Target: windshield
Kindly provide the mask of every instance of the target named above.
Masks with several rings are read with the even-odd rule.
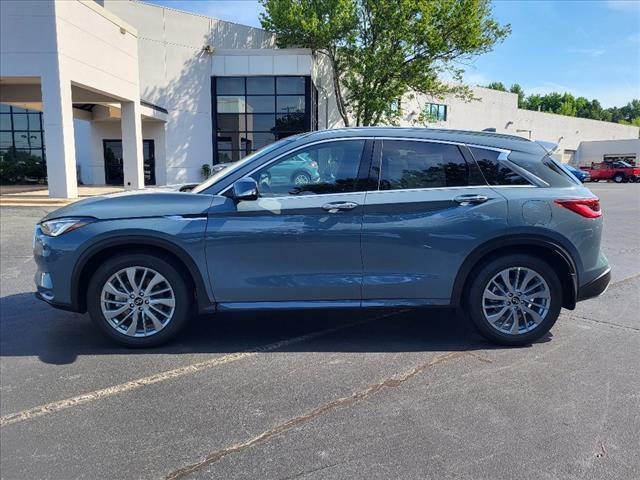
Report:
[[[222,178],[247,164],[257,157],[279,148],[286,144],[291,142],[298,138],[298,135],[282,139],[266,146],[256,151],[236,162],[230,163],[228,167],[221,170],[214,174],[206,180],[191,190],[192,193],[200,193],[213,185]]]

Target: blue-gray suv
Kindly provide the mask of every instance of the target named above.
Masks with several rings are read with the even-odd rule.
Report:
[[[227,310],[371,307],[454,307],[466,314],[485,337],[500,344],[525,345],[539,338],[552,327],[562,308],[574,309],[576,302],[601,294],[610,282],[610,267],[600,248],[602,223],[599,200],[551,156],[548,146],[517,137],[487,133],[427,129],[355,128],[308,133],[280,140],[220,171],[190,192],[161,190],[111,195],[82,200],[48,214],[36,227],[34,241],[37,296],[57,308],[88,313],[101,331],[121,344],[134,347],[158,345],[174,337],[196,312],[204,314]],[[305,179],[292,173],[305,171]]]

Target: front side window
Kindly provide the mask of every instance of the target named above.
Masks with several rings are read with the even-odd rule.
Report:
[[[488,184],[493,186],[504,185],[531,185],[527,180],[504,164],[499,159],[500,152],[474,147],[469,147]]]
[[[379,168],[373,168],[379,170],[379,190],[388,190],[430,188],[460,186],[468,186],[468,167],[458,147],[454,145],[402,140],[383,140]]]
[[[358,172],[365,141],[361,140],[346,140],[322,143],[301,149],[280,159],[251,175],[258,183],[261,196],[266,197],[297,195],[305,195],[354,192],[358,189]]]

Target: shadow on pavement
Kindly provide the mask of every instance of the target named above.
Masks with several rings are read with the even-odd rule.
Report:
[[[254,348],[285,339],[333,328],[360,320],[365,322],[298,343],[291,344],[279,351],[364,352],[458,351],[496,348],[477,334],[473,328],[449,309],[375,310],[318,310],[296,311],[227,312],[205,317],[194,317],[185,330],[173,343],[163,347],[135,350],[119,347],[100,334],[87,316],[57,310],[36,299],[31,292],[3,297],[0,301],[0,356],[36,356],[43,362],[53,364],[71,364],[80,355],[129,355],[199,353],[228,353]],[[549,334],[539,341],[545,342],[551,339]]]

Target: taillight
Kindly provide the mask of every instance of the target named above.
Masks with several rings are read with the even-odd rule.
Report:
[[[598,198],[587,198],[585,199],[559,199],[555,200],[555,203],[560,206],[568,209],[586,218],[596,218],[601,216],[602,212],[600,208],[600,203]]]

